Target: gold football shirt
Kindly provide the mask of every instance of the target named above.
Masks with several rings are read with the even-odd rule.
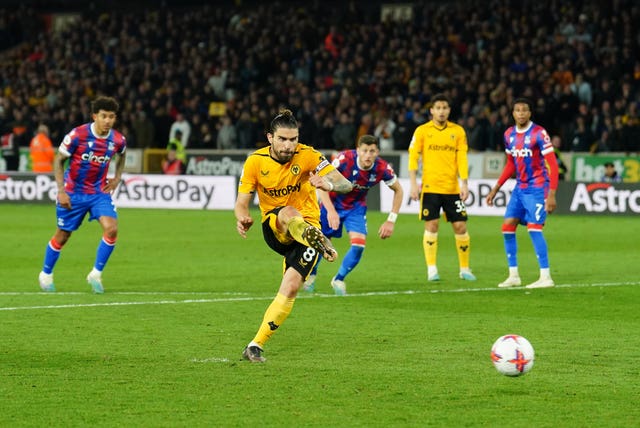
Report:
[[[306,221],[319,228],[319,206],[315,187],[308,182],[311,171],[322,176],[335,169],[322,154],[311,147],[303,144],[298,144],[295,153],[289,162],[281,164],[269,155],[270,145],[257,150],[249,155],[244,165],[239,184],[239,193],[253,193],[257,192],[263,221],[265,220],[266,213],[277,207],[290,205],[298,209]]]
[[[463,179],[468,179],[468,161],[467,156],[468,146],[464,128],[448,120],[443,128],[436,127],[432,120],[416,128],[409,147],[409,170],[418,170],[419,161],[422,161],[422,193],[458,194],[460,190],[458,178]]]

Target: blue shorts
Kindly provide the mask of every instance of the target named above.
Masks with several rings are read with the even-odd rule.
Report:
[[[320,219],[322,231],[324,235],[330,238],[338,238],[342,237],[342,233],[343,225],[347,232],[355,232],[367,235],[367,225],[366,218],[367,206],[359,206],[350,210],[337,210],[340,220],[340,226],[335,230],[330,228],[327,217],[327,212],[324,206],[321,206]]]
[[[90,213],[89,221],[95,220],[102,216],[112,217],[117,219],[117,213],[110,194],[105,193],[99,194],[70,194],[71,209],[62,208],[58,203],[56,206],[57,226],[62,230],[67,231],[74,231],[78,229],[82,223],[86,214]]]
[[[522,224],[538,224],[543,225],[546,220],[547,213],[545,209],[545,201],[546,189],[542,188],[528,189],[521,189],[516,186],[507,205],[504,218],[518,218]]]

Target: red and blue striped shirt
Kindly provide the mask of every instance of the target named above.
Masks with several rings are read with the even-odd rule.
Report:
[[[357,151],[352,149],[339,153],[333,162],[333,166],[348,180],[353,184],[353,189],[351,192],[344,194],[331,193],[333,204],[337,210],[350,210],[360,206],[366,206],[366,197],[370,188],[383,181],[390,186],[398,179],[392,167],[383,159],[378,156],[369,170],[360,169],[357,163]]]
[[[126,139],[119,131],[112,129],[106,137],[99,137],[94,134],[91,122],[75,128],[65,136],[58,149],[61,154],[69,157],[69,162],[64,175],[64,184],[65,192],[72,194],[93,194],[104,193],[102,189],[105,185],[110,162],[116,154],[123,155],[126,149]]]
[[[551,188],[555,188],[558,183],[551,183],[551,178],[545,164],[545,156],[553,152],[554,149],[547,131],[542,127],[532,122],[529,127],[523,131],[516,130],[516,126],[512,126],[505,131],[504,136],[505,151],[507,155],[508,163],[513,162],[515,166],[515,177],[517,182],[516,186],[522,189],[531,188],[544,188],[552,184]]]

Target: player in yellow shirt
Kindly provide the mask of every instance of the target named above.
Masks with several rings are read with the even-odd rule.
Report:
[[[472,281],[476,280],[469,266],[470,238],[466,227],[467,214],[464,202],[469,195],[468,186],[468,163],[467,156],[468,146],[465,132],[462,127],[448,120],[451,109],[449,99],[444,94],[438,94],[433,97],[430,111],[432,120],[418,127],[413,134],[409,149],[410,198],[420,202],[420,217],[425,223],[423,246],[428,272],[427,277],[429,281],[440,281],[437,265],[438,233],[440,210],[444,211],[446,220],[452,223],[459,261],[459,275],[461,279]],[[417,184],[417,172],[420,161],[422,165],[422,187]]]
[[[299,134],[297,121],[290,110],[282,110],[272,121],[267,135],[270,145],[253,152],[246,160],[240,180],[235,210],[238,232],[244,239],[253,222],[249,208],[256,192],[258,196],[264,239],[269,247],[283,256],[283,276],[277,296],[267,309],[256,335],[243,351],[243,358],[253,362],[262,362],[266,360],[262,355],[265,344],[291,312],[297,294],[321,255],[330,262],[337,258],[337,253],[330,241],[320,230],[320,215],[316,188],[339,193],[346,193],[352,191],[352,184],[340,174],[322,154],[311,147],[298,143]]]

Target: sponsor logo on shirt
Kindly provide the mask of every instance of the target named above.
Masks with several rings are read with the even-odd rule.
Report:
[[[533,151],[530,149],[525,147],[525,148],[518,149],[514,147],[513,146],[510,150],[509,148],[509,153],[512,157],[516,158],[520,157],[524,158],[528,157],[533,156]]]
[[[295,185],[289,185],[283,188],[277,189],[270,189],[264,188],[263,191],[266,194],[272,197],[275,197],[286,196],[292,193],[293,192],[299,192],[300,190],[301,184],[299,183]]]
[[[109,156],[105,155],[101,156],[95,155],[93,151],[92,151],[88,153],[83,153],[80,158],[84,161],[88,161],[94,163],[103,164],[108,163],[111,159]]]

